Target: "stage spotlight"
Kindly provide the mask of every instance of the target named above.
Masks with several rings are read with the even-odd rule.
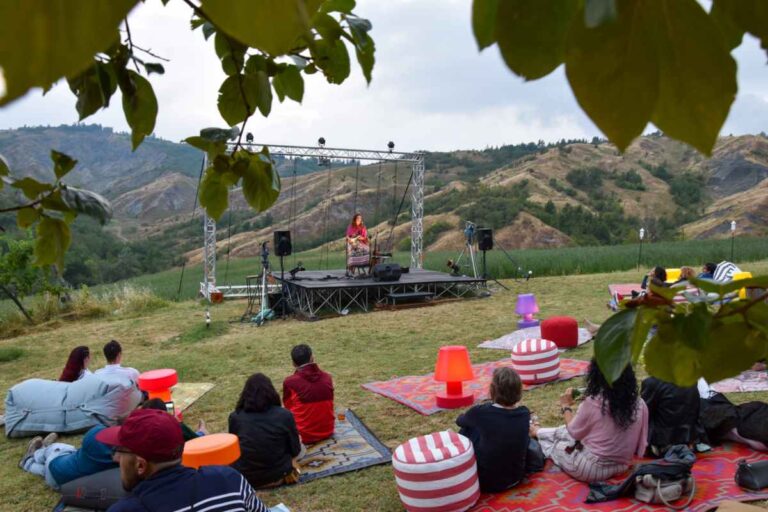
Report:
[[[252,133],[250,131],[248,134],[247,132],[246,139],[247,143],[253,143],[254,139],[254,137]]]
[[[394,142],[393,141],[389,141],[387,145],[389,152],[392,152],[394,150],[395,146]]]
[[[302,271],[303,271],[307,270],[303,267],[302,262],[298,262],[298,265],[294,268],[289,271],[292,280],[296,280],[296,274]]]
[[[321,148],[325,147],[326,141],[324,137],[320,137],[318,140],[318,144]]]

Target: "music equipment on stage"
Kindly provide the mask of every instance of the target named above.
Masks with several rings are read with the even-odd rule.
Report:
[[[402,271],[400,265],[394,262],[392,263],[381,263],[374,266],[372,273],[374,281],[381,282],[394,282],[400,279]]]
[[[478,250],[483,251],[493,250],[493,236],[491,228],[477,228],[476,230],[478,245]]]
[[[282,257],[291,255],[292,253],[291,232],[287,230],[285,231],[274,231],[274,252],[276,256]]]

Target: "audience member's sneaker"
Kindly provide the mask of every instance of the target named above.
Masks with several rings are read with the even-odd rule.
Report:
[[[202,433],[204,435],[209,435],[209,432],[205,423],[204,420],[200,419],[198,423],[197,430],[198,433]]]
[[[43,444],[43,437],[37,436],[31,440],[25,453],[22,457],[19,462],[19,467],[24,469],[24,465],[27,460],[33,456],[36,450],[42,448]]]
[[[42,445],[43,447],[47,447],[54,443],[58,440],[58,436],[57,433],[49,433],[43,440]]]

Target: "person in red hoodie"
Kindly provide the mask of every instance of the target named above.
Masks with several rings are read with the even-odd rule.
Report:
[[[335,422],[333,401],[334,397],[333,381],[331,375],[321,370],[315,362],[311,348],[305,344],[294,346],[291,352],[291,356],[295,370],[294,374],[285,379],[283,385],[283,404],[293,415],[303,445],[311,444],[327,438],[333,434]]]

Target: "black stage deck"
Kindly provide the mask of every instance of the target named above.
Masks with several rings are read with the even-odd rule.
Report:
[[[455,276],[442,272],[426,270],[413,270],[402,274],[399,280],[394,282],[379,282],[370,277],[346,277],[345,270],[329,270],[325,271],[302,271],[293,280],[287,274],[282,280],[277,272],[272,275],[283,285],[283,295],[295,312],[309,319],[314,319],[325,313],[346,314],[352,311],[370,311],[373,307],[387,303],[391,295],[414,293],[432,293],[431,300],[464,297],[486,285],[486,279],[463,276]]]

